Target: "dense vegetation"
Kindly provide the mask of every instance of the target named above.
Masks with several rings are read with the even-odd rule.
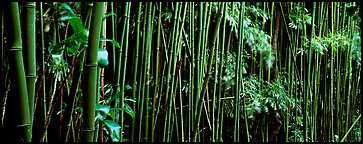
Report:
[[[211,142],[265,142],[269,141],[290,142],[361,142],[361,33],[360,4],[353,2],[164,2],[25,2],[1,2],[1,57],[0,106],[1,142],[12,141],[53,142],[57,141],[78,142],[82,141],[107,142],[135,142],[173,141],[184,142],[196,141]]]

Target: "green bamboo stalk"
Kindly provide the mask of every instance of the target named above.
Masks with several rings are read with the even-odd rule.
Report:
[[[175,118],[173,116],[175,113],[171,111],[173,107],[173,98],[174,100],[176,96],[174,92],[176,91],[174,89],[176,84],[175,83],[176,76],[175,75],[176,65],[178,60],[178,56],[180,52],[180,45],[179,45],[181,38],[180,39],[182,32],[179,28],[180,27],[182,28],[184,26],[180,26],[181,20],[180,22],[180,20],[182,11],[182,4],[177,3],[178,10],[179,10],[176,17],[175,16],[174,22],[176,23],[175,32],[176,33],[173,33],[174,38],[171,41],[172,51],[170,56],[171,56],[170,60],[171,60],[169,65],[173,71],[169,71],[168,74],[170,74],[171,82],[170,94],[171,98],[169,100],[168,115],[169,121],[171,118]],[[173,132],[172,130],[173,122],[168,124],[167,140],[167,141],[171,141],[172,136],[171,132]],[[185,18],[186,8],[185,6],[184,8],[184,14],[183,19]]]
[[[351,112],[351,106],[350,102],[351,98],[351,85],[349,82],[347,90],[347,111],[346,124],[345,129],[348,130],[348,125],[350,121],[349,117]],[[346,81],[351,82],[352,78],[352,51],[351,49],[353,48],[350,48],[349,53],[348,59],[349,63],[348,74],[349,74],[347,79],[349,79]],[[348,21],[349,22],[350,22],[352,28],[354,24],[354,22],[349,20],[351,20],[351,19],[349,16]],[[352,120],[354,115],[355,114],[351,114]],[[354,35],[353,33],[352,35]],[[355,100],[354,98],[353,100]]]
[[[194,2],[191,2],[189,10],[190,14],[189,19],[190,17],[190,30],[189,34],[190,41],[191,59],[192,59],[190,64],[189,65],[189,71],[190,69],[189,76],[189,80],[190,84],[188,90],[189,90],[188,99],[188,140],[186,141],[190,142],[191,140],[192,127],[193,121],[193,98],[195,91],[194,92],[195,88],[194,86],[195,84],[195,77],[194,73],[195,69],[194,70],[195,64],[195,45],[194,41],[195,37],[194,33],[195,29],[194,19],[195,21],[194,14]]]
[[[62,121],[62,125],[66,126],[64,131],[62,131],[61,136],[61,141],[68,142],[69,142],[69,135],[70,129],[72,122],[73,117],[72,117],[75,105],[76,99],[76,92],[77,92],[80,79],[81,75],[83,71],[83,67],[85,58],[85,51],[81,52],[78,57],[79,60],[74,68],[75,70],[73,74],[71,87],[69,92],[68,96],[70,99],[69,103],[69,107],[66,107],[65,109],[64,116]],[[93,5],[89,5],[87,15],[89,18],[91,15],[92,9],[91,9]],[[87,25],[85,24],[90,23],[90,19],[85,19],[88,20],[84,22],[86,30],[87,29],[88,29]],[[45,84],[45,80],[44,78],[44,82]]]
[[[215,119],[216,101],[217,98],[216,93],[218,80],[218,76],[217,78],[219,72],[216,70],[214,72],[214,79],[212,101],[212,107],[210,113],[212,122],[211,127],[212,134],[211,139],[212,142],[214,142],[216,141],[215,134],[215,125],[216,127],[215,121],[216,117]],[[217,37],[216,49],[217,53],[215,55],[214,62],[215,66],[214,66],[216,69],[219,68],[219,66],[217,60],[219,55],[218,54],[220,45],[219,40],[219,38],[220,36]]]
[[[89,38],[89,46],[86,57],[85,62],[85,81],[84,79],[85,84],[83,88],[84,95],[83,100],[85,103],[83,106],[83,113],[82,134],[82,141],[87,142],[93,142],[94,127],[94,123],[96,98],[96,87],[97,63],[97,51],[99,43],[99,39],[101,27],[101,21],[104,14],[104,2],[96,2],[94,4],[92,17]]]
[[[209,79],[209,75],[211,74],[211,67],[213,62],[212,61],[214,54],[215,49],[216,41],[219,31],[221,20],[223,16],[223,11],[220,11],[219,10],[217,19],[213,36],[212,41],[211,53],[210,53],[208,61],[208,65],[207,69],[206,78],[203,84],[203,88],[201,92],[201,98],[198,103],[197,115],[194,126],[193,137],[193,142],[195,142],[197,137],[196,137],[199,130],[198,129],[200,121],[202,110],[202,106],[204,102],[204,98]],[[222,3],[221,9],[223,10],[225,5],[225,3]]]
[[[139,137],[138,139],[141,143],[142,139],[142,128],[143,123],[142,122],[144,118],[143,117],[144,101],[145,87],[144,82],[145,74],[143,70],[140,70],[140,79],[139,88],[138,107],[140,108],[139,113]],[[145,10],[143,18],[142,36],[142,45],[141,47],[145,49],[141,50],[142,52],[141,59],[142,57],[141,64],[140,64],[145,70],[145,61],[143,58],[145,58],[146,48],[146,19],[148,10],[147,9],[149,3],[146,3]]]
[[[341,141],[344,142],[344,141],[348,135],[349,133],[353,128],[358,121],[361,117],[361,114],[360,114],[357,119],[356,119],[352,125],[349,129],[344,136]]]
[[[29,109],[30,113],[31,123],[33,123],[34,107],[35,86],[36,78],[36,56],[35,49],[36,45],[35,40],[36,39],[35,26],[36,20],[35,22],[36,12],[35,14],[36,3],[34,2],[28,2],[25,6],[25,17],[26,27],[24,31],[24,40],[23,45],[25,52],[25,59],[28,61],[25,61],[25,69],[27,85],[29,104]],[[30,133],[32,133],[32,127],[30,127]]]
[[[20,25],[19,8],[17,2],[6,3],[10,6],[9,7],[8,29],[10,29],[8,42],[9,42],[8,54],[8,58],[10,63],[9,67],[10,65],[11,76],[14,81],[12,81],[14,87],[13,90],[15,90],[15,99],[18,105],[18,110],[16,122],[16,130],[18,133],[16,141],[25,142],[30,142],[32,137],[31,128],[31,120],[29,110],[29,103],[25,73],[22,52],[22,47],[21,32]]]
[[[149,96],[151,77],[151,67],[152,67],[150,62],[151,56],[151,46],[152,42],[153,26],[153,21],[155,13],[154,12],[152,3],[149,3],[148,15],[147,32],[146,39],[147,37],[146,44],[146,57],[144,73],[145,75],[144,74],[145,94],[145,117],[145,122],[144,139],[147,143],[148,140],[149,126],[149,106],[150,100]]]
[[[112,53],[111,58],[112,60],[110,62],[112,73],[112,80],[114,80],[116,75],[115,72],[116,74],[116,52],[115,45],[112,45]],[[116,33],[117,33],[117,29],[115,28],[118,26],[114,24],[116,24],[117,16],[115,15],[111,15],[111,26],[112,32],[111,30],[112,40],[115,40],[117,36]],[[113,8],[117,6],[117,5],[116,3],[114,7],[114,2],[110,2],[111,12],[112,13],[118,14],[117,13],[117,8],[115,9]]]
[[[45,70],[45,53],[44,36],[44,28],[43,11],[43,6],[41,1],[40,4],[40,20],[41,26],[40,24],[41,28],[41,39],[42,55],[42,64],[41,62],[42,68],[43,73]],[[47,108],[46,103],[46,82],[45,78],[43,78],[42,83],[43,100],[43,107],[44,107],[43,111],[44,115],[43,119],[45,122],[46,118],[46,110],[47,112],[46,106]],[[47,141],[47,133],[45,136],[45,141]]]
[[[158,22],[157,27],[158,25],[157,32],[157,45],[155,51],[156,58],[155,65],[155,74],[154,72],[155,82],[154,93],[152,105],[153,105],[152,110],[152,118],[151,123],[152,121],[151,128],[151,142],[155,142],[155,137],[156,119],[156,106],[159,107],[160,105],[157,106],[157,102],[156,101],[159,90],[159,76],[158,78],[159,72],[159,58],[161,54],[160,53],[160,47],[161,39],[160,35],[161,21],[161,9],[162,4],[160,1],[158,9]],[[160,98],[160,95],[159,96]]]
[[[171,37],[172,38],[168,40],[172,42],[167,43],[169,44],[168,48],[171,48],[170,53],[168,60],[168,64],[166,80],[166,86],[167,86],[165,94],[166,94],[166,98],[165,103],[167,113],[165,114],[166,116],[164,127],[163,141],[165,141],[169,142],[170,136],[170,132],[171,132],[170,128],[171,120],[171,104],[172,106],[171,99],[170,101],[169,98],[172,99],[172,95],[169,95],[170,84],[171,74],[171,68],[173,60],[176,61],[174,58],[176,54],[175,45],[174,47],[177,34],[176,30],[178,30],[177,27],[178,23],[179,24],[177,20],[178,20],[180,15],[179,8],[179,4],[177,1],[176,6],[176,8],[175,8],[173,17],[174,19],[173,23],[174,22],[172,31],[170,35]],[[168,101],[169,102],[169,106],[166,105],[168,105]]]
[[[308,57],[308,66],[307,77],[307,81],[306,98],[305,107],[306,107],[310,108],[305,110],[308,110],[313,107],[308,105],[309,100],[311,103],[312,101],[312,95],[311,77],[312,57],[313,53],[312,42],[315,36],[315,29],[314,25],[315,23],[315,19],[316,3],[313,3],[312,21],[311,28],[310,43]],[[314,129],[312,124],[310,120],[308,123],[304,124],[307,125],[308,125],[309,122],[309,127],[310,126],[309,130],[311,134],[310,139],[313,140],[313,129]],[[314,118],[310,115],[314,113],[310,110],[310,111],[311,112],[306,112],[306,118],[309,114],[310,116],[308,117],[312,118]],[[306,136],[308,131],[306,129]]]
[[[195,69],[195,80],[196,86],[194,87],[195,99],[193,115],[193,117],[192,122],[193,120],[192,130],[195,134],[196,132],[194,131],[200,131],[194,128],[197,122],[195,121],[197,117],[198,104],[199,98],[200,100],[201,82],[201,73],[202,73],[200,69],[201,61],[202,37],[204,36],[202,31],[203,19],[203,2],[201,2],[200,4],[199,2],[199,7],[198,14],[199,12],[198,19],[198,26],[197,30],[198,36],[198,43],[195,58],[196,62]],[[194,135],[191,135],[192,142],[193,141],[195,141]]]
[[[100,89],[104,90],[104,82],[103,84],[104,78],[104,68],[98,67],[97,68],[97,76],[96,97],[96,105],[99,104],[101,94]],[[101,127],[103,123],[100,123],[97,119],[95,122],[95,130],[94,134],[93,139],[94,142],[98,142],[99,138],[102,139],[103,139],[103,136],[99,137],[99,131],[102,131],[103,133],[103,128]],[[106,17],[103,17],[101,21],[102,24],[101,25],[100,37],[102,38],[106,38]],[[101,49],[106,49],[106,43],[100,40],[98,48]],[[108,3],[105,3],[104,14],[107,14],[107,7]]]
[[[97,105],[99,101],[100,91],[99,93],[100,83],[101,68],[99,67],[97,67],[96,72],[96,80],[97,78],[96,85],[96,92],[95,105]],[[93,142],[98,142],[98,136],[99,128],[100,124],[98,120],[95,120],[94,123],[94,127]],[[104,31],[102,29],[104,28],[101,28],[101,31]],[[102,35],[103,32],[101,32]],[[99,42],[100,44],[102,43],[100,42]]]
[[[137,82],[136,80],[137,78],[138,60],[140,40],[140,26],[141,20],[140,22],[142,6],[142,2],[139,2],[138,12],[137,16],[136,33],[136,47],[134,51],[133,70],[133,83],[132,92],[133,90],[132,98],[135,99],[136,99]],[[135,128],[135,124],[136,120],[134,119],[132,120],[131,129],[131,142],[134,142]],[[136,110],[136,104],[133,104],[133,109]],[[140,101],[138,98],[138,102]]]
[[[202,61],[201,63],[202,39],[202,38],[206,36],[203,33],[203,9],[204,11],[203,5],[204,3],[202,2],[197,5],[199,6],[197,18],[198,18],[198,24],[197,31],[198,37],[197,42],[198,42],[197,46],[197,50],[195,50],[196,54],[195,55],[195,60],[196,64],[194,68],[195,69],[194,72],[195,78],[194,76],[196,86],[194,88],[194,94],[195,99],[193,105],[192,125],[191,127],[192,131],[191,133],[190,131],[191,140],[189,141],[193,141],[194,137],[193,132],[195,131],[199,131],[194,128],[196,121],[195,121],[197,116],[198,102],[200,98],[201,86],[201,76],[202,70],[200,69]],[[196,128],[199,129],[199,128],[200,127]]]
[[[329,126],[331,127],[331,130],[329,131],[329,135],[332,137],[328,140],[332,140],[334,137],[334,113],[333,109],[334,105],[333,101],[334,97],[334,66],[333,62],[335,57],[333,50],[336,47],[332,46],[331,49],[330,69],[330,109],[330,118],[331,122]],[[331,21],[332,19],[331,28],[331,33],[334,33],[334,22],[333,24],[334,19],[333,19],[335,11],[334,10],[334,3],[331,3],[331,16],[332,14]]]
[[[127,60],[128,52],[128,48],[129,24],[129,18],[130,8],[131,2],[127,2],[125,5],[124,18],[124,32],[126,27],[126,32],[125,32],[122,34],[121,45],[125,42],[125,46],[124,50],[125,50],[124,56],[122,77],[121,86],[121,95],[120,104],[121,108],[124,108],[124,96],[126,72]],[[120,134],[121,134],[120,139],[121,143],[123,140],[123,132],[124,118],[123,111],[120,111],[120,127],[121,125]],[[119,59],[120,64],[118,65],[121,65],[121,59]],[[124,38],[124,34],[126,33],[125,39]],[[122,48],[124,47],[120,47]],[[116,72],[118,72],[117,70]]]
[[[116,59],[115,76],[113,90],[113,95],[115,96],[119,94],[120,94],[120,98],[118,101],[116,100],[113,106],[114,108],[118,107],[118,103],[123,109],[124,91],[124,87],[120,86],[121,73],[122,65],[122,58],[124,42],[127,20],[128,3],[126,3],[125,6],[123,16],[122,18],[123,22],[121,35],[120,40],[120,48],[117,50]],[[115,118],[121,123],[123,120],[123,111],[120,111],[119,115]],[[123,124],[120,124],[121,128],[120,130],[122,131],[123,129]],[[121,131],[120,140],[121,142],[122,140],[122,133]],[[121,83],[122,85],[122,82]]]
[[[220,123],[220,121],[222,113],[221,114],[222,109],[221,104],[222,92],[223,74],[223,67],[225,67],[225,58],[226,56],[224,55],[225,51],[225,44],[226,40],[225,37],[226,31],[226,27],[227,17],[225,16],[223,20],[222,31],[221,46],[220,63],[219,67],[218,86],[218,90],[217,101],[217,105],[216,110],[217,108],[216,125],[215,132],[216,132],[215,136],[215,140],[218,142],[220,142],[219,137],[219,128],[221,127],[222,123]],[[224,12],[227,16],[227,8],[229,3],[227,2],[225,7],[224,8]]]

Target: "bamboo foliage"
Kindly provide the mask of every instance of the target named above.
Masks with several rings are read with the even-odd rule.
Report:
[[[10,3],[10,8],[2,5],[1,62],[1,131],[9,131],[17,126],[18,134],[8,133],[0,140],[6,142],[14,139],[18,141],[115,142],[288,142],[360,142],[361,129],[359,125],[361,121],[360,111],[361,77],[360,3],[351,2],[164,2],[112,2],[108,3],[100,2],[91,3],[79,2],[29,2],[18,4],[23,8],[20,12],[17,3]],[[12,109],[17,109],[18,115],[13,115]],[[24,21],[19,21],[19,15],[24,16]],[[11,16],[9,21],[4,20],[7,16]],[[39,6],[39,16],[37,10],[34,6]],[[14,117],[19,121],[11,121]]]

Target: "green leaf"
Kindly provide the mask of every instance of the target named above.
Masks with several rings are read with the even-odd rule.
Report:
[[[75,16],[76,15],[65,15],[67,16],[63,16],[59,18],[60,21],[64,21],[71,20],[79,17]]]
[[[62,54],[51,54],[53,62],[57,65],[61,64],[61,63],[63,59]]]
[[[98,39],[101,41],[103,41],[110,42],[116,46],[116,47],[121,48],[118,42],[114,40],[103,38]]]
[[[116,14],[112,12],[108,13],[103,17],[106,18],[113,15],[116,16]]]
[[[98,49],[98,64],[101,68],[105,68],[109,63],[108,58],[108,54],[107,50],[102,49]]]
[[[110,106],[98,104],[96,106],[96,110],[97,114],[96,115],[96,119],[98,119],[100,121],[104,121],[105,118],[106,120],[107,115],[111,109]]]
[[[131,90],[133,88],[129,85],[126,85],[125,88],[125,90]]]
[[[72,14],[75,15],[71,7],[65,3],[64,3],[59,7],[62,8],[63,8],[67,10]]]
[[[110,136],[112,140],[112,142],[118,142],[120,138],[120,129],[121,129],[120,125],[113,121],[109,120],[105,120],[104,123],[105,125],[108,129],[110,133]]]
[[[337,135],[335,135],[335,142],[339,142],[339,136]]]
[[[121,94],[118,90],[115,95],[111,96],[111,99],[106,103],[109,104],[113,101],[120,97]]]
[[[111,110],[120,110],[127,113],[128,114],[134,119],[135,117],[135,112],[127,105],[126,104],[125,108],[115,108]]]

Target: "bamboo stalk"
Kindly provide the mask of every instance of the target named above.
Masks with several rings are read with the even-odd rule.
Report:
[[[8,29],[10,29],[8,42],[9,42],[8,54],[8,58],[10,63],[9,68],[10,66],[10,74],[13,80],[13,88],[16,94],[14,95],[18,106],[18,109],[16,123],[16,130],[18,133],[16,141],[25,142],[30,142],[32,137],[31,128],[31,120],[29,110],[29,104],[27,87],[26,80],[22,51],[21,31],[20,26],[19,8],[17,2],[10,2],[12,3],[7,3],[9,7]]]
[[[99,43],[99,39],[101,27],[101,21],[104,14],[104,2],[96,2],[93,8],[93,12],[91,22],[89,41],[89,47],[87,51],[85,62],[85,86],[82,88],[84,93],[84,100],[85,104],[83,106],[84,112],[83,116],[82,133],[82,141],[87,142],[93,142],[94,127],[94,123],[96,98],[96,83],[97,55],[97,50]]]

